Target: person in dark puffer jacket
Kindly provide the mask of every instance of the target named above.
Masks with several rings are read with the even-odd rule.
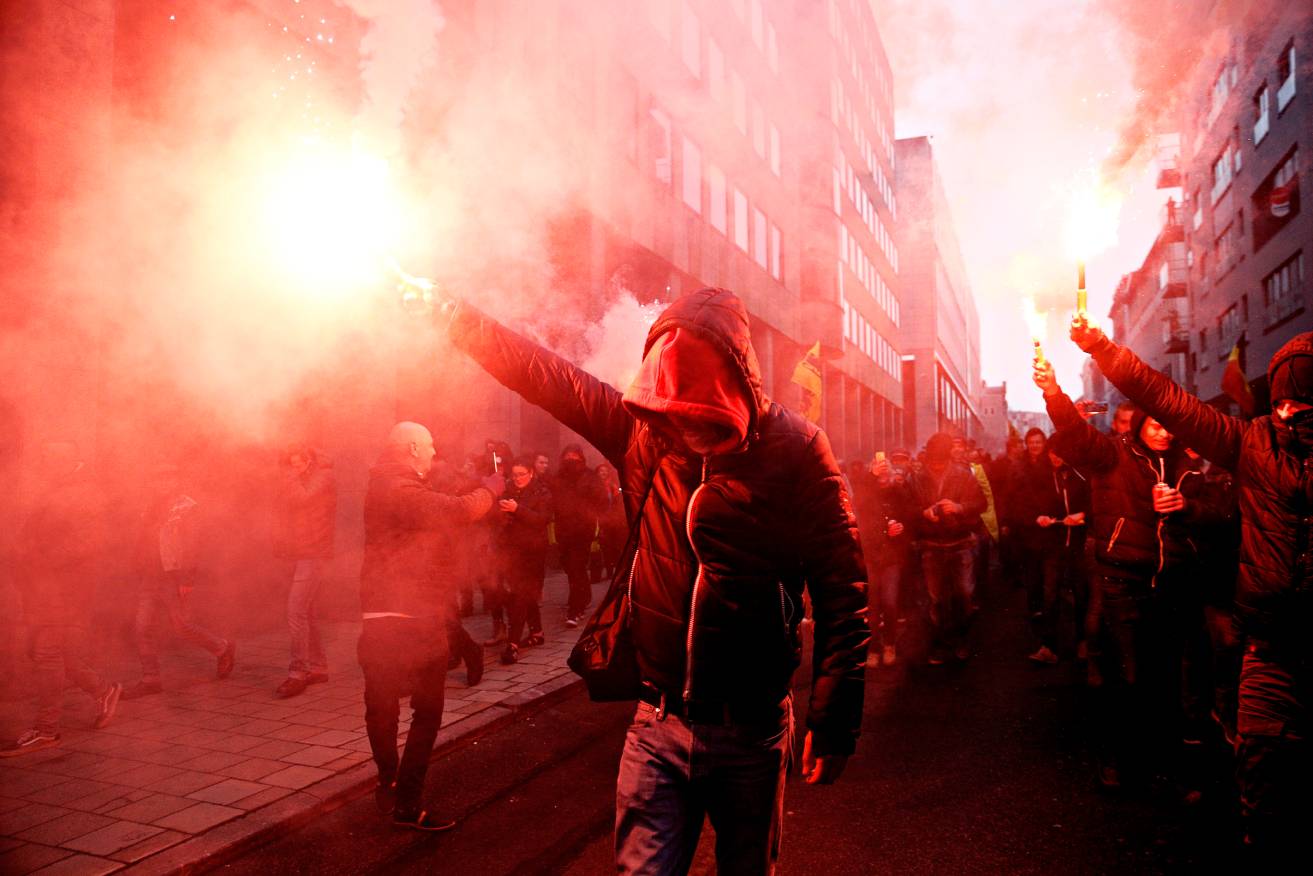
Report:
[[[631,631],[643,684],[640,704],[627,736],[617,784],[616,859],[619,872],[678,872],[688,868],[706,811],[717,825],[717,856],[722,872],[768,873],[778,853],[785,771],[790,759],[792,675],[800,663],[803,587],[813,603],[813,679],[802,762],[805,780],[825,784],[838,778],[855,746],[861,722],[867,642],[866,574],[853,510],[826,436],[818,427],[766,398],[743,303],[726,289],[706,289],[680,297],[658,318],[647,335],[640,372],[624,393],[495,322],[464,302],[444,302],[451,338],[495,377],[593,444],[619,471],[629,519],[635,521],[638,542],[625,555],[631,598]]]
[[[1309,749],[1309,689],[1313,650],[1308,630],[1313,626],[1313,383],[1313,333],[1299,334],[1277,351],[1266,371],[1273,414],[1246,421],[1226,415],[1195,398],[1079,317],[1072,322],[1071,339],[1093,357],[1101,372],[1125,395],[1174,430],[1204,458],[1234,473],[1241,523],[1239,575],[1236,586],[1236,614],[1245,642],[1238,697],[1237,756],[1247,845],[1263,865],[1306,858],[1306,796],[1313,770]]]
[[[1202,475],[1191,467],[1180,444],[1159,422],[1137,409],[1129,432],[1115,437],[1102,433],[1085,420],[1056,382],[1051,363],[1037,361],[1034,375],[1056,429],[1052,443],[1060,457],[1090,477],[1097,585],[1091,590],[1098,603],[1090,609],[1100,620],[1098,634],[1088,640],[1088,678],[1096,697],[1101,764],[1098,778],[1107,787],[1119,786],[1126,770],[1138,780],[1163,772],[1175,772],[1180,760],[1183,718],[1180,707],[1180,669],[1184,646],[1184,581],[1181,572],[1197,563],[1197,548],[1184,535],[1194,527],[1212,522],[1219,511],[1207,501]]]

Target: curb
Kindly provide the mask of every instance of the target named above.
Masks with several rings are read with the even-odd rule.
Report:
[[[314,820],[370,793],[377,781],[373,761],[366,761],[321,781],[118,871],[139,876],[158,874],[198,874],[220,867],[252,849],[291,833]],[[496,731],[527,711],[552,705],[583,686],[582,680],[569,671],[543,684],[522,692],[439,731],[431,761],[477,737]]]

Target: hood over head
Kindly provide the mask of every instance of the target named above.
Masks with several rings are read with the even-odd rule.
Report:
[[[728,290],[707,288],[680,297],[667,308],[653,325],[646,340],[642,367],[622,398],[626,409],[639,418],[660,423],[673,415],[699,421],[715,428],[726,436],[713,452],[727,452],[741,446],[755,431],[759,416],[766,404],[761,388],[760,368],[750,338],[747,313],[740,299]]]
[[[1306,332],[1298,335],[1285,343],[1272,358],[1268,370],[1270,397],[1273,403],[1285,399],[1313,404],[1313,332]]]

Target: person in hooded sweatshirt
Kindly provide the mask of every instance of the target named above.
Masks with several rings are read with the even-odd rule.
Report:
[[[1107,379],[1131,400],[1179,434],[1200,456],[1232,472],[1241,524],[1239,573],[1236,585],[1235,618],[1244,641],[1238,698],[1236,751],[1246,845],[1258,867],[1289,869],[1292,861],[1307,860],[1307,794],[1313,775],[1313,760],[1309,748],[1310,669],[1313,658],[1313,502],[1313,332],[1297,335],[1280,348],[1268,364],[1267,377],[1273,413],[1247,421],[1226,415],[1194,397],[1078,316],[1071,325],[1071,339],[1093,359]]]
[[[606,504],[606,492],[601,480],[586,464],[583,448],[577,444],[567,444],[561,452],[559,466],[551,482],[551,495],[554,502],[556,542],[559,548],[561,565],[567,576],[568,590],[566,617],[567,626],[576,627],[592,600],[589,570],[590,549],[598,531],[598,520]]]
[[[543,408],[598,449],[619,472],[627,511],[637,530],[621,562],[629,570],[630,630],[642,681],[637,709],[625,740],[616,789],[615,851],[619,873],[684,873],[690,866],[705,816],[714,824],[719,873],[769,873],[779,852],[785,774],[792,752],[791,679],[798,665],[804,588],[813,605],[813,675],[802,760],[802,774],[810,783],[830,783],[841,775],[860,731],[868,638],[866,575],[856,523],[829,441],[818,427],[766,398],[741,299],[725,289],[705,289],[679,297],[660,315],[648,333],[638,375],[623,393],[494,321],[465,302],[445,301],[439,311],[452,339],[503,384]]]
[[[1090,609],[1099,620],[1098,633],[1087,640],[1088,681],[1095,694],[1101,784],[1118,788],[1126,777],[1142,780],[1179,771],[1184,728],[1180,700],[1180,669],[1183,650],[1181,613],[1190,583],[1180,572],[1196,566],[1197,546],[1186,536],[1193,529],[1211,523],[1219,512],[1203,489],[1203,476],[1191,466],[1181,445],[1161,422],[1137,409],[1129,431],[1113,437],[1091,426],[1059,386],[1050,361],[1036,359],[1033,379],[1042,392],[1055,430],[1050,443],[1062,459],[1088,476],[1091,487],[1091,528],[1095,541],[1092,598],[1099,602]]]

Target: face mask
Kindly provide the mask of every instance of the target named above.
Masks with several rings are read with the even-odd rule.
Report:
[[[1313,448],[1313,407],[1299,412],[1291,416],[1286,422],[1296,442],[1306,448]]]

